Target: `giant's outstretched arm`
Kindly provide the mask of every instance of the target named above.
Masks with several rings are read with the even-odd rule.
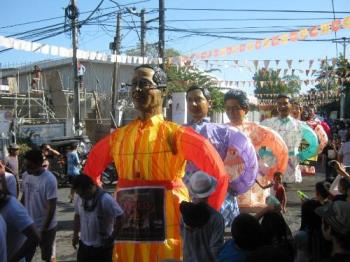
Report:
[[[89,153],[88,158],[84,167],[84,173],[91,177],[93,180],[97,185],[101,185],[100,177],[102,173],[106,168],[113,160],[112,156],[111,155],[111,147],[110,143],[112,134],[111,136],[111,134],[102,139],[96,144],[93,147]]]
[[[257,176],[258,170],[258,165],[256,153],[255,149],[249,138],[242,133],[243,132],[236,131],[228,127],[228,133],[229,137],[228,146],[230,148],[234,148],[238,153],[240,157],[244,163],[244,168],[239,177],[230,182],[229,187],[234,193],[238,194],[242,194],[246,192],[255,182]]]
[[[177,132],[176,136],[176,140],[178,148],[180,148],[186,159],[191,161],[201,170],[216,178],[217,180],[217,185],[216,190],[209,198],[209,204],[214,208],[218,210],[221,208],[222,203],[226,197],[228,184],[228,177],[225,170],[224,165],[219,155],[216,150],[208,140],[202,136],[194,132],[191,128],[183,127]]]
[[[318,151],[319,155],[323,150],[324,149],[328,142],[328,138],[327,134],[323,128],[319,123],[314,130],[317,136],[319,141],[319,146]]]
[[[302,133],[303,139],[306,140],[309,145],[308,147],[300,152],[299,152],[298,156],[301,161],[303,161],[316,155],[317,153],[318,147],[319,145],[317,136],[315,132],[305,123],[301,123]]]
[[[285,143],[282,137],[275,131],[270,128],[264,126],[258,125],[260,134],[258,143],[260,148],[265,147],[271,150],[276,160],[275,164],[268,169],[268,174],[269,179],[273,179],[274,172],[280,172],[284,174],[287,168],[288,160],[288,148]]]

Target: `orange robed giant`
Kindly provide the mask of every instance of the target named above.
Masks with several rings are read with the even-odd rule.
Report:
[[[162,241],[156,236],[152,242],[152,236],[148,235],[146,240],[117,240],[114,251],[113,261],[161,261],[165,259],[182,259],[182,244],[180,234],[180,216],[179,205],[181,201],[188,200],[188,192],[182,181],[186,160],[190,160],[200,169],[217,178],[218,182],[216,191],[209,199],[209,203],[218,210],[226,196],[228,180],[222,160],[210,142],[190,129],[164,120],[161,114],[155,114],[146,119],[137,119],[125,126],[117,129],[111,134],[103,139],[95,145],[89,155],[84,171],[98,183],[100,174],[110,162],[114,161],[118,172],[119,180],[117,186],[117,202],[123,201],[121,206],[127,209],[126,213],[133,218],[125,217],[124,226],[127,230],[121,232],[127,234],[134,230],[143,233],[152,228],[160,229],[164,225],[164,237]],[[152,190],[158,194],[163,189],[164,202],[157,198],[154,203],[145,201]],[[161,212],[153,212],[157,205],[163,208],[164,218]],[[142,74],[137,79],[141,77],[146,78],[147,76],[142,76],[147,70],[141,72],[135,71]],[[132,201],[129,199],[137,199],[136,204]],[[130,200],[124,202],[125,198]]]

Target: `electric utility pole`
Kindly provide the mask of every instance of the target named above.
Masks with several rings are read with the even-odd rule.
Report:
[[[75,133],[76,135],[80,135],[82,130],[81,122],[80,101],[79,87],[78,68],[77,51],[78,45],[78,41],[77,37],[78,33],[78,15],[79,15],[75,0],[71,0],[71,3],[69,7],[68,5],[69,14],[68,18],[71,19],[72,37],[72,42],[73,56],[72,60],[73,64],[73,70],[74,92],[74,101],[75,123]]]
[[[164,70],[165,58],[164,52],[165,44],[165,39],[164,35],[165,31],[165,13],[164,0],[159,0],[159,41],[158,45],[159,55],[161,59],[162,57],[162,62],[161,66]]]
[[[339,39],[333,41],[334,43],[338,43],[342,45],[343,45],[343,54],[345,60],[346,58],[346,47],[348,43],[349,45],[350,41],[350,38],[343,37]]]
[[[119,123],[119,107],[118,110],[118,114],[116,114],[116,107],[118,103],[119,99],[119,92],[118,79],[119,61],[117,61],[117,57],[116,56],[113,69],[112,82],[112,87],[111,108],[111,115],[112,113],[111,126],[112,128],[116,128],[115,123],[118,125]],[[110,43],[110,48],[115,56],[119,55],[120,53],[121,41],[121,23],[122,13],[118,12],[117,16],[116,27],[116,34],[114,38],[114,42]]]
[[[146,25],[145,18],[145,9],[142,9],[140,13],[141,23],[141,28],[140,41],[141,57],[145,57],[146,56],[145,44]]]

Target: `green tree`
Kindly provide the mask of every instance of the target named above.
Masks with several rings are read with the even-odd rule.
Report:
[[[342,86],[337,88],[341,88],[342,92],[341,92],[344,96],[344,109],[343,107],[344,113],[344,118],[350,118],[350,109],[349,111],[350,105],[350,80],[349,82],[350,74],[350,64],[348,60],[343,57],[345,56],[341,56],[337,61],[336,65],[336,69],[335,73],[338,79],[338,84]]]
[[[168,97],[171,97],[171,94],[175,92],[185,92],[191,85],[196,84],[206,88],[210,91],[212,100],[212,111],[217,112],[223,112],[224,108],[223,103],[223,97],[224,95],[217,86],[216,82],[216,78],[208,74],[208,72],[203,71],[190,65],[178,66],[170,64],[166,64],[165,68],[168,78],[167,89],[167,93]],[[154,44],[146,44],[146,55],[150,57],[158,57],[158,47],[156,43]],[[174,57],[182,55],[178,50],[171,48],[165,50],[165,57]],[[125,52],[128,55],[140,56],[140,48],[134,48],[136,49],[131,49]]]
[[[337,77],[335,73],[335,68],[327,63],[326,61],[325,63],[321,64],[320,70],[317,72],[316,76],[317,76],[316,80],[320,82],[314,86],[319,91],[335,90],[337,87]]]
[[[216,78],[212,77],[207,73],[196,68],[189,66],[185,66],[181,67],[173,65],[167,64],[166,67],[166,72],[168,76],[167,92],[170,97],[173,92],[185,92],[191,86],[195,84],[208,89],[211,95],[212,103],[212,111],[217,112],[223,112],[224,108],[223,103],[223,98],[224,94],[220,90],[216,83]]]
[[[301,87],[300,84],[300,78],[294,75],[286,76],[282,79],[279,76],[279,72],[276,70],[271,70],[261,69],[253,75],[253,79],[256,83],[255,94],[265,95],[274,94],[286,93],[294,95],[299,92]]]
[[[292,95],[299,93],[301,88],[301,81],[299,77],[295,75],[287,75],[282,78],[283,82],[286,86],[287,93],[294,94]]]

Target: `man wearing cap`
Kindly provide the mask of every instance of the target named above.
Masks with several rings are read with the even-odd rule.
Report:
[[[284,177],[284,182],[289,183],[302,182],[302,178],[300,169],[299,162],[314,156],[317,154],[318,146],[318,140],[316,135],[312,129],[304,123],[295,119],[290,115],[292,107],[290,96],[283,94],[279,94],[276,99],[279,116],[266,119],[260,123],[263,125],[269,127],[278,133],[283,139],[288,148],[288,152],[289,158],[286,173]],[[309,146],[300,151],[299,150],[299,146],[303,138]]]
[[[182,248],[180,234],[180,218],[179,205],[181,201],[188,200],[188,193],[182,179],[185,169],[186,160],[190,160],[201,169],[217,179],[217,188],[209,198],[209,204],[216,209],[219,209],[226,195],[228,179],[220,157],[210,142],[190,129],[164,120],[162,113],[163,98],[166,85],[166,74],[158,67],[147,65],[141,65],[135,69],[131,87],[131,92],[134,105],[139,112],[139,117],[125,126],[118,128],[112,133],[97,143],[90,152],[84,170],[96,183],[100,183],[100,175],[107,165],[114,161],[119,177],[116,194],[117,200],[124,212],[121,221],[121,226],[117,236],[114,250],[113,261],[161,261],[182,258]]]
[[[207,204],[209,196],[215,191],[216,185],[216,179],[201,171],[196,171],[189,179],[188,188],[192,198],[192,203],[184,201],[180,204],[180,209],[182,216],[181,230],[183,239],[183,250],[184,254],[183,261],[196,261],[207,262],[215,261],[219,251],[223,245],[224,241],[224,228],[225,230],[224,220],[221,214]]]
[[[238,176],[229,183],[229,192],[222,208],[221,211],[224,217],[226,226],[230,226],[235,217],[239,214],[239,210],[236,199],[236,195],[245,193],[253,185],[254,185],[257,174],[257,159],[255,150],[249,138],[237,129],[226,125],[211,123],[208,114],[211,104],[210,94],[207,89],[197,85],[193,85],[186,92],[187,107],[192,119],[187,125],[190,126],[197,132],[209,140],[214,146],[223,160],[224,160],[229,151],[232,151],[243,160],[244,166]],[[198,170],[197,166],[190,162],[186,166],[186,174],[189,178],[194,171]]]
[[[327,205],[325,205],[316,209],[315,211],[322,219],[322,232],[325,239],[332,242],[332,251],[331,258],[327,261],[332,262],[346,262],[350,261],[350,203],[343,201],[337,201]]]

